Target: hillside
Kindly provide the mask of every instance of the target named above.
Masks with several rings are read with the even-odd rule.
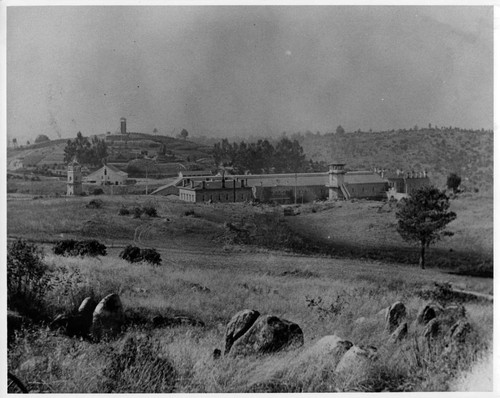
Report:
[[[392,170],[401,169],[409,171],[418,171],[427,170],[434,184],[442,187],[446,182],[446,176],[453,171],[462,177],[462,184],[470,189],[488,190],[493,186],[493,131],[468,131],[457,129],[422,129],[402,132],[391,131],[373,133],[361,132],[342,134],[311,134],[291,136],[298,139],[302,146],[307,157],[315,161],[324,161],[328,163],[338,159],[345,161],[349,169],[372,169],[376,167]]]
[[[155,158],[160,165],[158,165],[158,175],[162,172],[169,174],[176,173],[180,163],[194,163],[199,160],[211,162],[210,151],[209,147],[186,140],[182,140],[165,136],[135,133],[124,135],[99,135],[99,139],[105,139],[108,147],[108,161],[112,163],[118,163],[120,168],[127,169],[127,163],[146,156],[151,159]],[[64,159],[64,149],[66,145],[67,139],[63,139],[15,148],[7,148],[7,164],[9,170],[24,168],[38,168],[45,166],[50,168],[65,164]]]

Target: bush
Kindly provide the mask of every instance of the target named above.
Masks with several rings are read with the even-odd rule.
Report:
[[[161,262],[161,257],[159,253],[154,249],[141,249],[138,247],[131,245],[127,245],[124,249],[119,255],[119,257],[131,263],[136,263],[144,261],[158,266]]]
[[[143,212],[143,210],[139,207],[134,207],[133,212],[134,219],[135,218],[140,218]]]
[[[94,188],[92,192],[92,195],[100,195],[104,194],[104,192],[102,188]]]
[[[157,210],[154,206],[150,205],[148,206],[143,206],[142,210],[144,214],[148,215],[150,217],[158,217]]]
[[[121,216],[128,215],[130,214],[130,211],[124,206],[122,207],[121,207],[118,214]]]
[[[44,296],[48,290],[47,282],[49,279],[49,267],[42,260],[43,256],[43,252],[35,245],[19,239],[9,246],[7,257],[7,273],[8,307],[32,318],[38,318],[43,312],[43,300]]]
[[[86,206],[86,208],[90,208],[97,209],[101,208],[103,205],[103,201],[99,199],[92,199]]]
[[[161,261],[161,257],[159,253],[154,249],[143,249],[142,248],[141,253],[143,260],[154,265],[160,265]]]
[[[96,240],[86,240],[78,241],[71,239],[68,239],[57,242],[53,247],[53,253],[57,255],[68,256],[89,256],[94,257],[100,255],[105,256],[107,253],[105,245]]]

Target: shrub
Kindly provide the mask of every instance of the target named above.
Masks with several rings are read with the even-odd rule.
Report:
[[[130,211],[124,206],[123,205],[120,209],[118,214],[122,216],[127,215],[131,214],[130,213]]]
[[[19,239],[9,246],[7,257],[7,273],[8,307],[28,316],[34,318],[39,318],[43,310],[43,300],[44,296],[48,290],[47,282],[49,278],[49,268],[42,260],[43,252],[35,245]]]
[[[94,257],[100,255],[105,256],[107,253],[105,245],[96,240],[86,240],[78,241],[71,239],[68,239],[57,242],[53,247],[53,253],[57,255],[68,256],[89,256]]]
[[[143,212],[144,213],[150,217],[158,217],[157,210],[154,206],[150,205],[148,206],[143,206],[142,210]]]
[[[100,195],[104,194],[104,192],[102,188],[94,188],[92,192],[92,195]]]
[[[131,263],[136,263],[144,261],[158,266],[161,262],[161,257],[159,253],[154,249],[141,249],[138,247],[131,245],[127,245],[124,249],[119,255],[119,257]]]
[[[187,209],[184,213],[185,216],[194,216],[195,214],[194,210],[192,209],[188,210]]]
[[[86,208],[91,208],[98,209],[102,207],[103,205],[103,201],[99,199],[92,199],[86,206]]]
[[[159,253],[154,249],[143,249],[142,248],[141,253],[143,260],[154,265],[159,265],[161,262],[161,257]]]
[[[134,207],[133,212],[134,219],[135,218],[140,218],[143,212],[143,210],[139,207]]]

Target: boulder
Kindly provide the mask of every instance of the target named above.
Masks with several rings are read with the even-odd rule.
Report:
[[[56,329],[60,330],[68,336],[73,337],[73,336],[84,337],[88,336],[92,323],[92,318],[85,315],[79,314],[58,314],[54,319],[49,325],[50,328],[54,330]]]
[[[88,317],[92,318],[93,311],[95,310],[97,304],[93,298],[91,297],[86,297],[82,302],[78,309],[78,313]]]
[[[421,325],[425,325],[431,320],[435,318],[441,313],[442,313],[443,309],[439,304],[435,303],[428,303],[421,308],[417,316],[417,323]]]
[[[304,341],[303,333],[300,327],[296,324],[287,320],[283,320],[275,316],[266,315],[259,317],[245,334],[235,341],[228,353],[233,356],[242,355],[260,354],[277,352],[285,348],[302,346]]]
[[[368,369],[376,358],[377,354],[377,348],[370,346],[364,347],[356,346],[352,346],[341,358],[335,369],[337,373],[349,377],[349,379],[357,379],[365,375]]]
[[[408,326],[407,322],[403,322],[403,323],[399,325],[397,329],[391,334],[391,336],[390,340],[393,342],[397,342],[402,340],[407,337],[408,331]]]
[[[423,332],[423,336],[427,339],[434,339],[438,337],[440,335],[442,326],[441,327],[441,323],[438,318],[433,318],[435,319],[432,319],[427,323],[425,328]]]
[[[312,359],[316,362],[321,357],[329,357],[329,362],[333,362],[336,364],[340,359],[353,345],[350,341],[343,339],[336,335],[329,335],[321,338],[313,345],[302,352],[297,358],[298,363],[308,363]]]
[[[255,322],[260,315],[260,313],[255,310],[246,309],[241,311],[234,315],[227,325],[226,329],[225,338],[225,345],[224,354],[227,354],[230,350],[235,341],[245,334]]]
[[[467,336],[472,332],[472,327],[470,323],[463,319],[461,319],[452,326],[448,332],[447,337],[449,342],[456,343],[465,343]]]
[[[100,339],[101,337],[108,336],[110,337],[115,336],[119,333],[124,322],[124,316],[123,307],[120,299],[117,294],[110,294],[99,302],[93,313],[92,326],[92,333],[95,339]]]
[[[406,317],[406,308],[404,304],[400,302],[396,302],[390,306],[386,314],[386,329],[389,333],[393,333],[398,327],[401,323]]]

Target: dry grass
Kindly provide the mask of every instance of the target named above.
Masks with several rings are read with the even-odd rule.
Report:
[[[493,280],[445,274],[436,269],[421,270],[405,265],[355,259],[297,255],[275,251],[242,248],[214,243],[224,220],[233,220],[267,210],[243,205],[222,206],[192,205],[163,198],[102,196],[105,205],[100,209],[85,209],[90,198],[54,199],[8,203],[8,235],[20,235],[47,242],[64,235],[101,236],[108,245],[108,256],[96,258],[66,258],[51,254],[50,244],[45,245],[45,262],[59,273],[60,281],[45,296],[47,311],[50,315],[75,309],[84,297],[91,295],[99,299],[112,292],[119,293],[130,320],[126,332],[116,341],[91,343],[61,336],[39,327],[20,336],[9,350],[9,368],[33,389],[46,392],[205,392],[212,393],[272,391],[288,392],[311,391],[433,391],[446,389],[454,376],[467,369],[492,338],[492,304],[472,301],[465,303],[468,315],[478,337],[463,348],[464,356],[441,360],[442,346],[431,349],[414,339],[416,330],[410,329],[411,338],[397,347],[388,343],[383,318],[375,314],[396,301],[403,301],[407,307],[411,324],[424,302],[418,293],[438,282],[451,282],[472,290],[491,293]],[[298,323],[304,332],[305,347],[299,350],[261,357],[211,359],[213,348],[223,348],[225,325],[234,314],[244,308],[253,308],[264,314],[272,314]],[[319,358],[307,363],[306,369],[292,366],[297,355],[323,336],[336,334],[358,345],[373,345],[379,348],[380,357],[374,369],[361,380],[340,379],[330,363]],[[153,346],[144,348],[145,355],[121,371],[121,378],[109,370],[120,351],[120,346],[129,335],[141,338],[145,333]],[[162,265],[131,264],[117,257],[121,247],[139,234],[143,245],[157,248],[163,259]],[[187,316],[204,321],[205,327],[182,326],[153,329],[144,322],[155,314]],[[136,219],[117,215],[121,205],[129,206],[153,204],[161,217]],[[156,371],[169,375],[159,381],[148,376]],[[185,216],[186,210],[193,210],[196,216]],[[95,219],[95,224],[84,223]]]

